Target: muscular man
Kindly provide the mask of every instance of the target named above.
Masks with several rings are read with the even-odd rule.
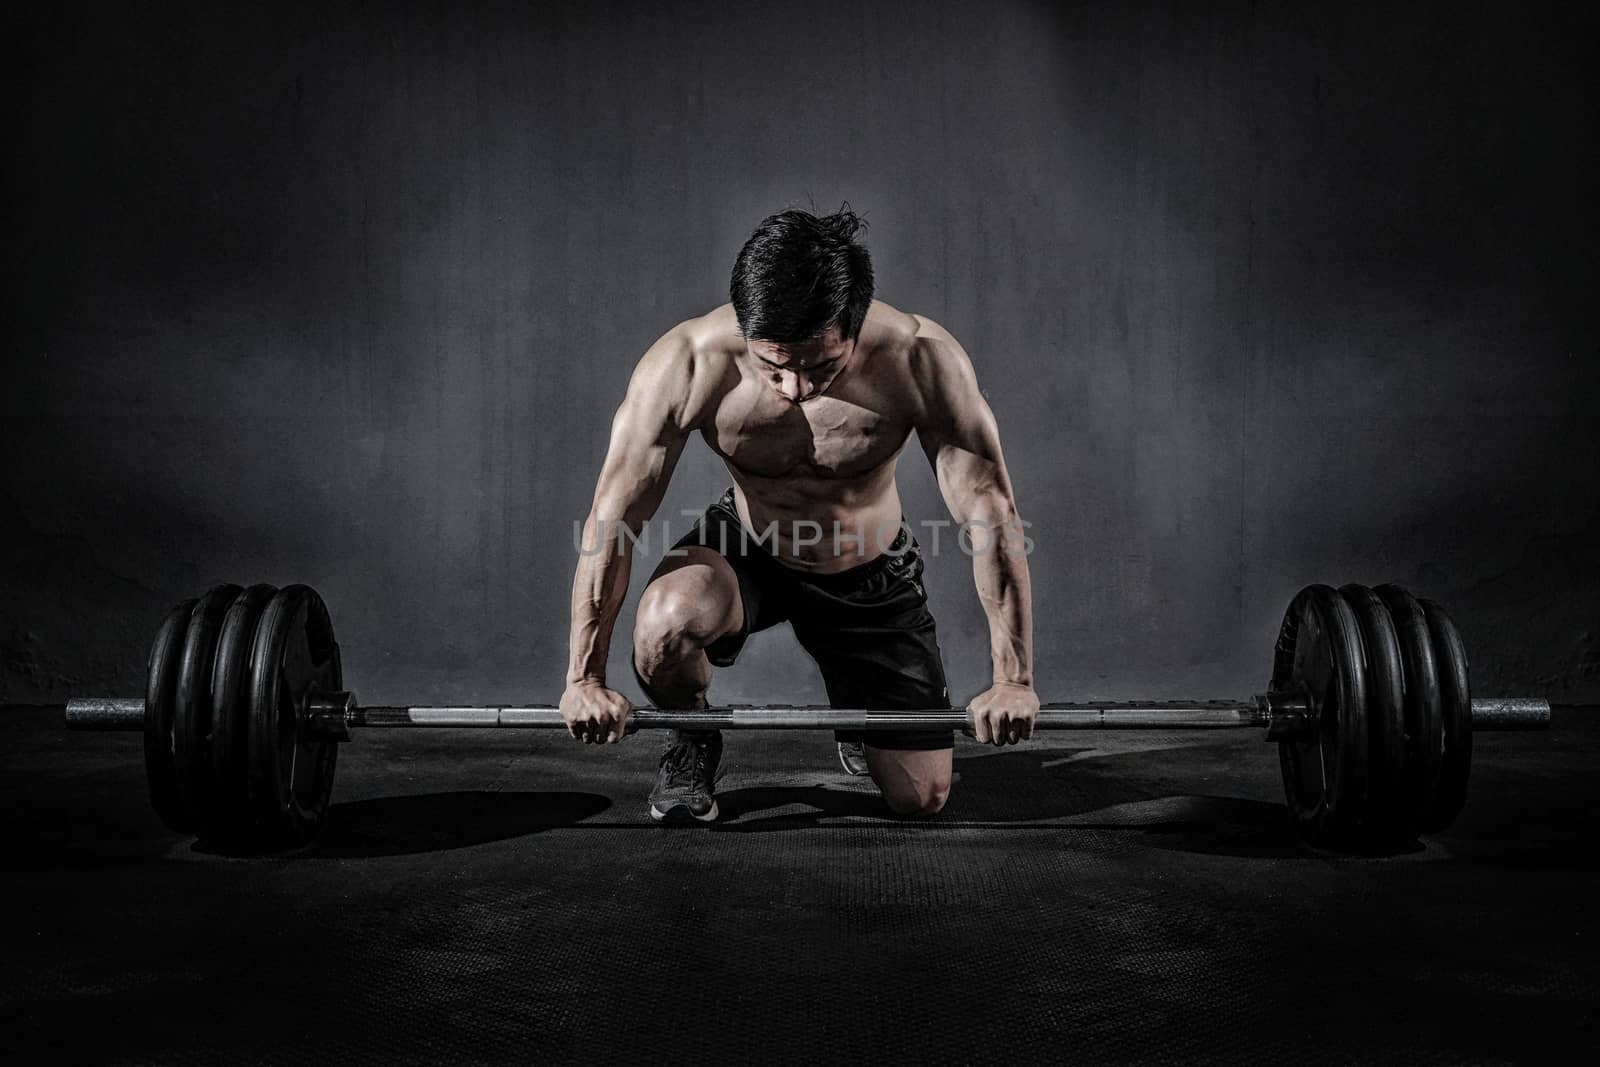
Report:
[[[1030,738],[1039,703],[1033,688],[1030,585],[1022,531],[994,420],[963,347],[936,322],[874,300],[871,258],[857,239],[862,223],[848,208],[824,218],[793,209],[765,218],[736,257],[729,304],[671,328],[641,358],[617,414],[585,529],[572,598],[570,666],[560,707],[572,736],[589,743],[614,743],[625,737],[630,701],[606,685],[610,634],[629,585],[631,541],[658,507],[687,438],[695,430],[725,462],[734,483],[654,571],[641,597],[633,639],[634,671],[649,700],[665,708],[704,708],[713,666],[731,665],[748,635],[786,620],[817,663],[833,706],[888,709],[948,707],[945,676],[923,586],[920,546],[904,522],[895,477],[897,458],[915,430],[955,521],[973,531],[966,547],[990,633],[993,685],[968,705],[976,740],[1001,745]],[[837,737],[846,771],[870,774],[893,814],[928,817],[942,809],[952,782],[952,734],[880,733]],[[675,731],[662,756],[650,814],[665,823],[716,819],[714,780],[722,749],[721,733]]]

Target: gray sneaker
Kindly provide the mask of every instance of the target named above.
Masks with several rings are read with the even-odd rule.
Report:
[[[719,731],[673,731],[661,758],[657,781],[650,795],[650,814],[654,820],[668,824],[682,824],[713,821],[717,818],[718,810],[714,794],[714,783],[722,752],[722,738]]]
[[[846,774],[853,776],[867,776],[870,772],[866,757],[864,744],[859,742],[838,742],[837,746],[839,762]]]

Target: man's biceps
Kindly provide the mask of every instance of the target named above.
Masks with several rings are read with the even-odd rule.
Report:
[[[944,418],[930,419],[919,431],[925,443],[930,443],[941,449],[956,448],[987,458],[999,456],[999,435],[997,422],[989,408],[979,399],[977,404],[949,411]]]
[[[999,458],[958,442],[947,442],[938,453],[936,467],[938,473],[960,483],[972,485],[981,489],[1002,483],[1002,464]]]

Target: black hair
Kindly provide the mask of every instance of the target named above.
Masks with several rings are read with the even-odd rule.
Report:
[[[764,218],[737,255],[729,290],[741,332],[746,339],[793,344],[814,338],[836,325],[845,339],[856,339],[873,296],[874,286],[870,254],[856,238],[867,224],[845,204],[834,214],[820,217],[799,209],[785,210]]]

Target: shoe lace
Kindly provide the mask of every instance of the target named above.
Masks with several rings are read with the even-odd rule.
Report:
[[[662,757],[662,766],[666,769],[668,786],[674,788],[689,787],[705,779],[709,760],[707,745],[688,741],[679,741],[670,746]]]

